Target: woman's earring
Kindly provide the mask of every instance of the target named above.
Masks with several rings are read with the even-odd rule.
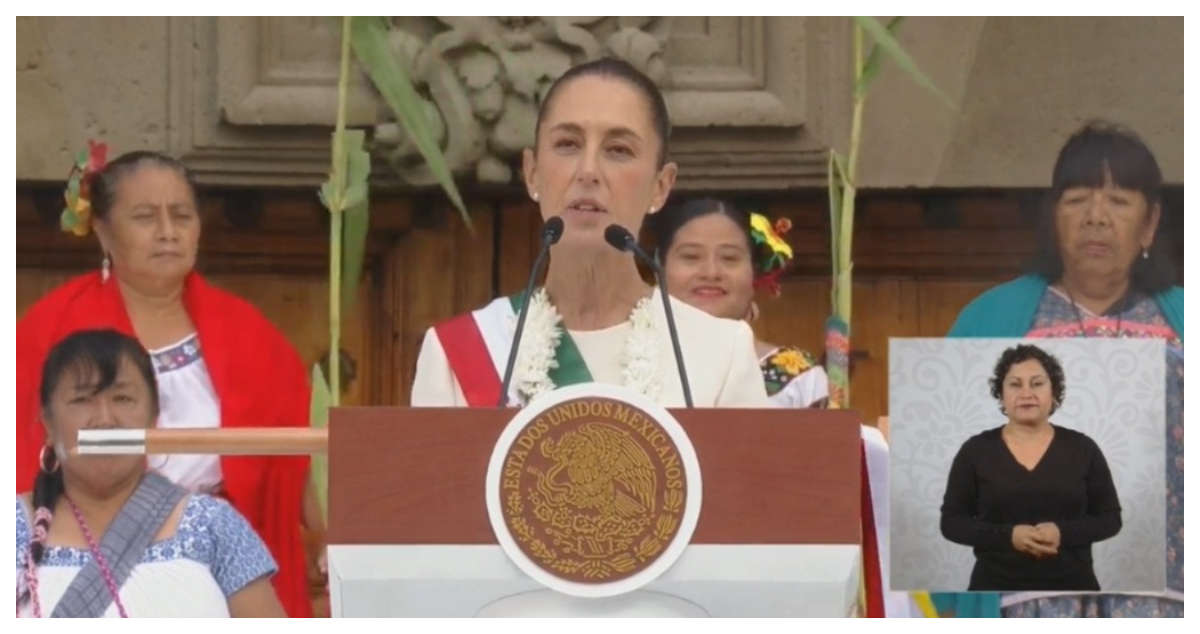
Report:
[[[751,323],[757,321],[760,315],[759,308],[756,301],[752,300],[749,305],[746,316],[746,320]]]
[[[39,465],[42,471],[46,473],[53,473],[61,466],[57,458],[54,448],[50,445],[43,445],[39,457]]]
[[[1142,258],[1144,259],[1148,259],[1149,257],[1148,250],[1145,246],[1142,250]]]
[[[106,252],[102,258],[101,269],[101,275],[102,283],[106,283],[109,279],[111,275],[111,258]]]
[[[536,191],[531,193],[531,197],[535,202],[539,200],[539,195]]]
[[[654,206],[650,206],[648,210],[648,214],[652,214],[655,213],[656,209]]]

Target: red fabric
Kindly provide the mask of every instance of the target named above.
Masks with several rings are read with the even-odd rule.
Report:
[[[496,407],[500,398],[501,380],[496,371],[483,338],[471,313],[464,313],[435,326],[435,331],[446,355],[449,364],[457,380],[470,407]]]
[[[184,304],[197,330],[204,359],[220,401],[221,425],[227,427],[270,426],[306,426],[309,419],[309,386],[303,362],[284,336],[249,303],[208,283],[194,272],[185,280]],[[97,272],[70,279],[37,302],[18,322],[16,337],[16,479],[18,492],[30,489],[37,470],[38,453],[44,441],[39,398],[42,364],[53,345],[78,329],[110,328],[135,336],[116,279],[103,284]],[[262,538],[280,567],[272,582],[289,617],[311,617],[312,607],[308,593],[304,546],[300,532],[302,499],[308,475],[309,458],[292,456],[222,456],[221,463],[225,492]]]
[[[860,440],[861,470],[861,516],[863,536],[862,541],[866,595],[866,617],[871,618],[884,618],[885,614],[879,551],[865,447]]]

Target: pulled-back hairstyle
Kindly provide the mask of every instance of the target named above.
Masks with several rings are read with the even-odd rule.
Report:
[[[649,108],[653,127],[661,142],[657,165],[660,169],[666,162],[668,155],[670,132],[670,120],[665,100],[661,92],[652,80],[626,61],[613,58],[604,58],[574,66],[554,81],[540,103],[535,131],[535,144],[540,135],[541,125],[552,104],[554,97],[562,86],[579,77],[594,76],[618,78],[627,82],[643,95]]]
[[[659,259],[663,262],[679,230],[693,220],[713,214],[720,214],[731,220],[744,235],[748,252],[754,265],[755,250],[750,228],[750,214],[737,208],[728,202],[713,198],[697,198],[668,206],[658,213],[648,216],[647,224],[651,232]]]
[[[90,182],[90,191],[92,212],[97,219],[105,220],[115,201],[116,191],[122,179],[129,174],[144,166],[155,166],[171,169],[179,173],[187,184],[194,200],[196,187],[190,172],[182,162],[165,154],[151,151],[133,151],[124,154],[110,162],[100,171],[93,176]]]

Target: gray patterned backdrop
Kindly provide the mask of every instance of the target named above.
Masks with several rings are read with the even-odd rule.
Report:
[[[891,339],[889,351],[889,411],[891,431],[891,577],[893,589],[965,590],[974,564],[972,549],[948,541],[939,533],[940,507],[951,462],[962,443],[974,434],[1006,423],[986,383],[1002,351],[1022,340],[1013,339]],[[1027,340],[1056,356],[1063,365],[1067,384],[1063,406],[1050,418],[1053,423],[1085,433],[1099,445],[1109,463],[1122,505],[1123,527],[1118,535],[1093,547],[1096,574],[1103,590],[1148,591],[1165,587],[1164,557],[1165,509],[1164,442],[1165,351],[1161,340],[1074,339]]]

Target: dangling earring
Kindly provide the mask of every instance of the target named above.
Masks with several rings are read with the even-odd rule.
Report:
[[[760,311],[756,301],[752,300],[749,305],[746,316],[746,320],[752,323],[758,320],[760,315]]]
[[[109,279],[111,275],[111,258],[106,252],[102,258],[101,269],[101,275],[102,283],[106,283]]]
[[[61,466],[57,459],[57,455],[51,445],[43,445],[39,457],[39,465],[42,471],[49,473],[53,473]]]

